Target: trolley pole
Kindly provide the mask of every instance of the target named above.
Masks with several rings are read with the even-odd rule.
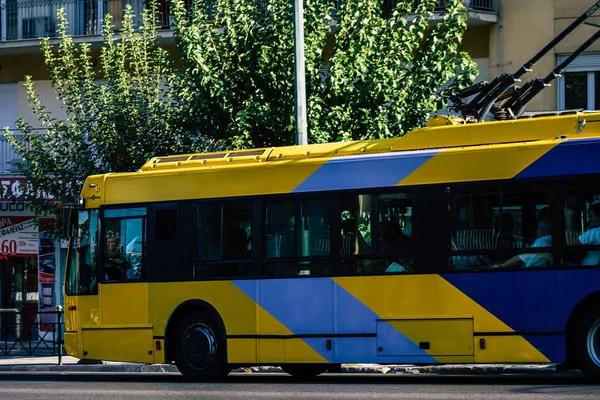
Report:
[[[307,144],[307,121],[306,98],[305,71],[304,38],[303,15],[303,0],[294,0],[294,33],[295,63],[295,101],[296,123],[296,133],[295,142],[298,146]]]

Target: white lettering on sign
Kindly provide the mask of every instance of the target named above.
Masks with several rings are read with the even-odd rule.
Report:
[[[11,177],[6,178],[2,178],[0,181],[1,192],[0,195],[0,200],[11,200],[15,198],[13,197],[20,198],[23,194],[23,189],[22,185],[26,185],[26,180],[23,178]],[[48,193],[44,192],[40,192],[38,197],[41,199],[50,200],[55,200],[54,196],[53,196]],[[62,180],[58,180],[59,183],[62,183]]]

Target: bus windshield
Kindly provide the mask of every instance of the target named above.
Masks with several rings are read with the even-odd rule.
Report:
[[[67,266],[66,295],[70,296],[89,295],[94,295],[98,293],[97,280],[97,267],[98,229],[98,210],[80,210],[77,214],[77,219],[72,228],[76,231],[72,234],[69,248]]]

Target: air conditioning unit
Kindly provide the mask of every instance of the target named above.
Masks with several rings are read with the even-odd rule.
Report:
[[[55,33],[55,27],[53,19],[50,17],[34,17],[30,18],[22,18],[22,38],[36,38],[48,36],[53,36]]]

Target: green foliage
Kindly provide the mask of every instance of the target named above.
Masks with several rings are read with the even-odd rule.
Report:
[[[74,201],[85,176],[112,171],[134,171],[152,156],[214,149],[218,147],[245,148],[294,144],[295,135],[294,84],[294,35],[293,2],[281,0],[197,0],[188,11],[183,0],[173,0],[171,10],[175,26],[175,35],[183,67],[175,69],[164,49],[158,47],[156,30],[157,10],[153,1],[144,12],[139,29],[130,6],[126,7],[122,25],[117,36],[110,15],[104,19],[104,42],[99,55],[99,70],[94,69],[90,44],[75,45],[70,36],[64,11],[59,9],[59,43],[56,51],[47,38],[42,40],[42,46],[51,80],[68,118],[64,121],[54,118],[39,98],[31,77],[26,78],[25,85],[33,111],[44,131],[41,135],[25,120],[19,119],[16,126],[22,135],[5,134],[24,161],[18,167],[29,183],[23,189],[25,199],[39,212],[53,211],[56,205],[39,199],[40,191],[54,196],[60,204]],[[443,107],[442,87],[453,79],[453,85],[445,89],[446,96],[471,83],[476,72],[473,61],[458,48],[466,27],[467,12],[460,0],[448,0],[442,19],[433,25],[431,20],[436,0],[421,0],[416,13],[412,12],[413,0],[398,0],[393,9],[387,9],[385,0],[345,0],[333,18],[334,1],[326,0],[304,0],[305,46],[309,141],[319,142],[400,136],[423,124],[429,115]]]
[[[40,99],[30,76],[25,78],[25,86],[34,115],[39,121],[43,131],[36,131],[33,126],[22,118],[17,121],[18,135],[5,130],[8,140],[23,160],[17,167],[28,183],[23,188],[23,197],[37,212],[54,212],[57,205],[40,199],[39,192],[45,192],[57,199],[58,203],[73,202],[79,194],[83,179],[89,175],[114,171],[135,171],[152,156],[195,151],[210,145],[199,136],[182,131],[175,122],[181,118],[178,94],[173,88],[175,74],[165,50],[158,47],[155,27],[156,7],[150,7],[142,16],[141,26],[137,29],[131,6],[126,7],[119,35],[115,36],[111,18],[108,14],[104,21],[104,35],[106,40],[100,52],[99,71],[95,71],[89,42],[77,46],[68,34],[68,26],[64,10],[57,11],[59,43],[56,51],[47,37],[41,40],[47,68],[54,88],[68,118],[64,120],[55,119]]]
[[[445,102],[440,89],[452,79],[453,83],[444,92],[445,97],[461,88],[471,84],[477,73],[475,65],[467,54],[458,50],[466,27],[467,11],[460,0],[448,0],[442,19],[435,24],[430,23],[437,0],[421,0],[415,14],[408,18],[413,6],[413,0],[398,0],[395,8],[386,11],[383,0],[346,0],[338,15],[335,36],[336,41],[334,53],[330,60],[327,79],[320,96],[313,96],[309,105],[309,137],[314,141],[322,142],[381,138],[401,136],[424,123],[430,114],[444,107]]]
[[[476,73],[475,65],[467,54],[458,50],[466,27],[467,11],[460,0],[448,0],[442,20],[432,23],[433,11],[437,1],[422,0],[414,13],[412,0],[398,0],[394,9],[386,9],[387,0],[344,0],[335,18],[331,18],[333,2],[305,0],[305,44],[309,142],[324,142],[400,136],[423,124],[431,113],[443,108],[445,101],[440,89],[453,79],[453,84],[444,90],[445,97],[472,83]],[[175,33],[185,66],[180,86],[190,91],[189,113],[202,112],[204,120],[191,121],[195,128],[209,136],[228,141],[231,147],[243,148],[293,144],[295,130],[294,91],[293,2],[277,0],[212,0],[197,1],[189,18],[183,0],[174,0]],[[334,43],[332,58],[324,60],[323,51],[327,42]],[[319,72],[325,63],[328,71],[324,80]]]
[[[227,141],[230,147],[243,148],[294,144],[295,122],[294,99],[294,42],[293,1],[271,0],[201,0],[194,2],[194,8],[189,15],[182,0],[175,0],[172,9],[176,29],[175,34],[185,67],[181,75],[180,90],[190,90],[190,101],[186,104],[189,114],[201,113],[204,118],[191,121],[189,127],[200,131],[210,137]],[[322,64],[322,53],[329,30],[330,13],[326,1],[304,0],[305,20],[305,46],[307,81],[315,85],[319,80],[318,71]]]

